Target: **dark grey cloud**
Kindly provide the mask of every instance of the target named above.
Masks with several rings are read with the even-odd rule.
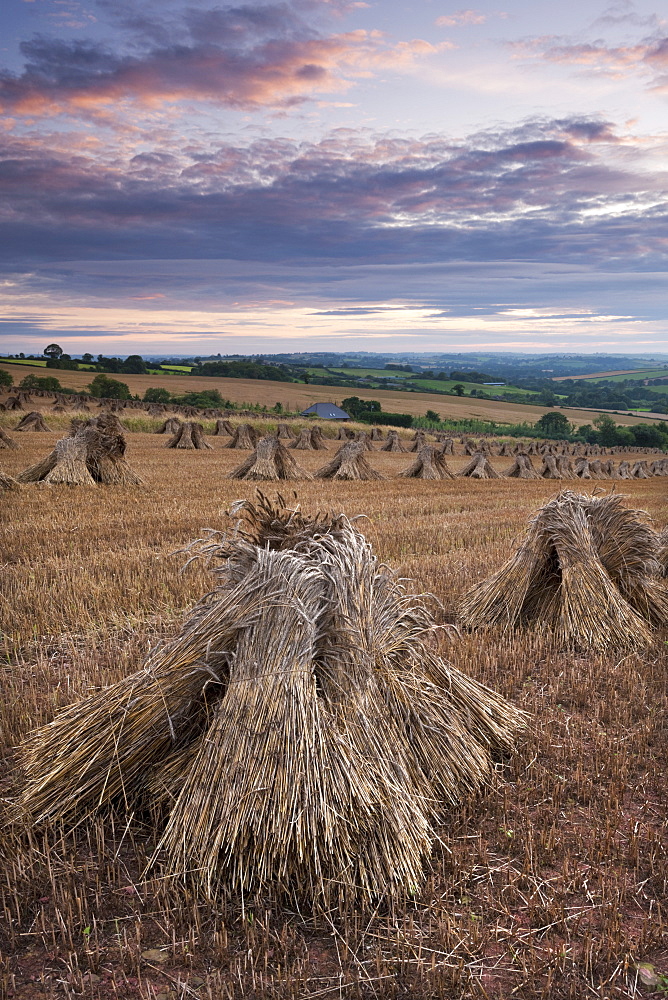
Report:
[[[296,262],[330,258],[341,261],[411,261],[535,259],[646,267],[665,264],[665,231],[668,206],[666,176],[609,164],[604,143],[590,140],[609,131],[607,123],[562,119],[476,135],[457,145],[435,135],[406,146],[405,140],[333,134],[313,145],[267,140],[245,147],[222,145],[193,154],[159,148],[122,161],[103,162],[86,155],[45,148],[31,140],[5,138],[0,148],[0,196],[6,198],[5,233],[0,259],[31,262],[83,257],[103,259],[154,257],[215,258]]]

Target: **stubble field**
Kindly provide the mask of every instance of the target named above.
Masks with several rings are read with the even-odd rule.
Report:
[[[419,896],[373,912],[317,918],[257,906],[243,915],[233,905],[200,903],[185,888],[141,874],[154,839],[142,820],[87,827],[60,838],[36,836],[32,850],[17,850],[7,838],[0,851],[0,996],[112,998],[350,997],[609,998],[649,995],[668,983],[666,767],[667,654],[664,640],[651,650],[609,656],[565,654],[536,636],[466,635],[442,630],[436,640],[454,665],[499,691],[532,714],[532,725],[492,788],[452,813]],[[3,663],[0,673],[0,795],[10,800],[17,783],[12,749],[28,730],[51,719],[58,708],[138,668],[152,644],[175,633],[189,607],[213,585],[207,569],[197,562],[181,573],[186,556],[174,553],[206,528],[223,528],[230,501],[254,495],[254,485],[224,478],[248,453],[224,450],[218,438],[209,452],[166,450],[164,435],[128,434],[128,460],[147,482],[142,489],[29,487],[1,498],[2,566],[0,593]],[[502,565],[532,512],[556,491],[557,483],[508,480],[427,482],[390,479],[382,482],[285,484],[306,510],[330,509],[367,517],[361,524],[381,557],[441,600],[441,621],[451,623],[464,590]],[[667,522],[664,478],[618,483],[630,505],[647,509],[659,527]],[[16,435],[22,450],[2,453],[1,469],[14,474],[48,453],[59,433]],[[370,464],[390,476],[409,464],[412,456],[375,453]],[[328,461],[328,453],[292,452],[311,471]],[[492,464],[503,470],[511,460],[495,458]],[[447,458],[456,471],[464,458]]]

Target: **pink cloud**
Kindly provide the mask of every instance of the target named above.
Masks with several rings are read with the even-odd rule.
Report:
[[[450,27],[464,25],[475,25],[485,23],[488,19],[489,15],[470,9],[464,9],[453,12],[451,15],[443,15],[438,17],[435,21],[436,26],[443,27]]]
[[[573,43],[555,36],[545,36],[512,43],[511,47],[519,58],[525,57],[538,59],[557,64],[575,66],[595,74],[620,79],[634,73],[651,76],[651,89],[665,90],[668,81],[668,38],[644,40],[634,45],[611,46],[601,41]]]
[[[312,37],[289,23],[283,33],[275,29],[269,37],[228,37],[217,24],[211,28],[211,40],[204,39],[206,25],[190,24],[191,38],[187,44],[155,46],[141,55],[119,55],[92,42],[67,42],[39,37],[21,47],[28,60],[23,75],[0,73],[0,110],[36,117],[65,112],[86,117],[113,114],[119,101],[128,101],[150,107],[177,103],[183,99],[204,101],[217,105],[250,110],[263,107],[288,107],[320,95],[348,90],[356,78],[368,77],[378,70],[401,70],[452,45],[448,41],[435,45],[420,39],[390,43],[382,32],[362,30]]]

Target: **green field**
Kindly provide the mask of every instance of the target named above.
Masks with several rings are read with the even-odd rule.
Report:
[[[595,382],[595,383],[608,381],[613,382],[623,382],[627,380],[636,380],[641,381],[646,378],[659,377],[668,377],[668,368],[654,368],[656,369],[642,370],[635,372],[615,375],[601,376],[584,379],[583,377],[577,380],[581,382]]]
[[[331,367],[322,368],[318,367],[306,367],[302,370],[314,375],[323,375],[334,373],[359,378],[364,378],[368,376],[375,378],[382,378],[409,377],[410,373],[398,371],[387,371],[383,369],[363,368],[353,368]]]
[[[645,387],[655,392],[666,394],[668,393],[668,384],[664,384],[660,385],[652,385]]]
[[[154,369],[155,372],[164,371],[185,372],[192,372],[192,366],[166,365],[162,365],[160,369]]]
[[[28,359],[22,359],[4,358],[0,358],[2,363],[11,364],[46,367],[46,359],[42,360]]]
[[[495,395],[513,398],[520,396],[536,396],[534,391],[521,389],[514,386],[485,386],[478,383],[465,382],[460,380],[448,380],[413,378],[410,373],[390,370],[366,368],[320,368],[310,367],[305,369],[310,375],[322,375],[328,372],[356,378],[382,379],[387,378],[400,379],[407,388],[411,388],[423,392],[450,392],[456,384],[464,385],[465,395],[470,395],[472,389],[477,391],[481,389],[489,396]]]
[[[459,380],[416,379],[410,381],[409,385],[414,385],[422,391],[428,392],[437,391],[451,391],[455,385],[459,384],[464,386],[466,394],[470,395],[472,389],[485,391],[485,395],[514,397],[521,396],[534,396],[538,394],[534,391],[521,389],[517,387],[508,385],[486,386],[479,383],[466,382]]]

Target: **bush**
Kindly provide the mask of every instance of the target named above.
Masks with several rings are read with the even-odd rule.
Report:
[[[8,372],[4,370],[0,370],[0,386],[9,387],[13,385],[13,379],[12,375]]]
[[[205,362],[193,368],[191,375],[242,378],[293,382],[292,376],[285,368],[274,365],[247,361],[240,361],[222,362]]]
[[[162,403],[168,403],[171,399],[171,394],[167,389],[160,387],[151,387],[145,391],[143,398],[143,402]]]
[[[233,404],[223,398],[217,389],[208,389],[196,392],[190,392],[180,396],[176,396],[172,397],[172,401],[178,404],[191,406],[201,408],[233,408]]]
[[[409,428],[413,426],[413,416],[408,414],[377,412],[362,412],[355,418],[362,422],[380,425],[386,425]]]
[[[644,424],[638,424],[628,428],[632,432],[636,444],[640,447],[656,447],[668,449],[668,427],[664,427],[663,423],[658,425]]]
[[[106,375],[102,374],[98,374],[89,385],[88,389],[91,395],[98,398],[119,399],[130,399],[131,395],[128,385],[115,379],[110,378]]]
[[[71,370],[75,371],[79,370],[79,366],[77,362],[73,360],[68,356],[63,356],[59,358],[47,358],[45,367],[49,369],[67,370]]]
[[[24,377],[18,388],[30,390],[31,389],[55,392],[62,392],[63,388],[58,379],[54,376],[46,376],[42,377],[31,374]]]

